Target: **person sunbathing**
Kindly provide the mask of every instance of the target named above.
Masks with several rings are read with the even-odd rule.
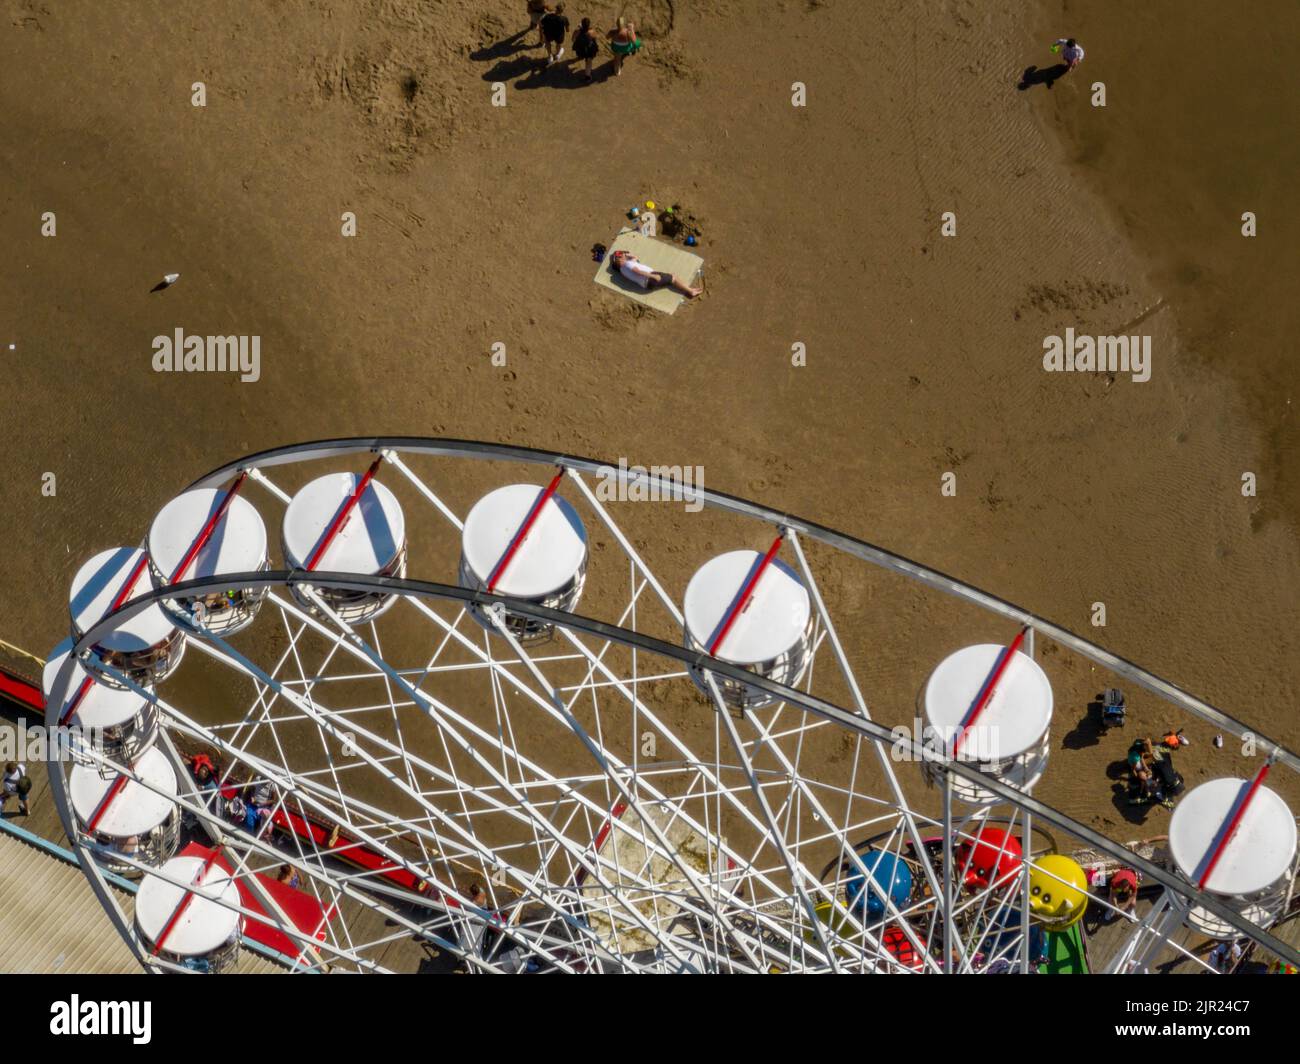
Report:
[[[657,271],[642,263],[630,251],[614,251],[611,257],[611,264],[625,279],[646,289],[668,286],[689,298],[695,298],[703,292],[703,287],[693,287],[674,275],[665,272]]]

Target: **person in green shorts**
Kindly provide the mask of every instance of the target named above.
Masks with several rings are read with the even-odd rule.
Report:
[[[610,30],[608,36],[612,49],[615,54],[615,75],[621,75],[623,63],[626,58],[637,53],[642,48],[642,42],[637,34],[635,25],[620,16],[614,29]]]

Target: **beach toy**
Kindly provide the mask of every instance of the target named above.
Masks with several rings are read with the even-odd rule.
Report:
[[[1050,49],[1053,54],[1059,53],[1061,49],[1061,44],[1053,44]]]
[[[695,246],[697,243],[697,239],[693,236],[688,236],[685,242],[687,246]]]
[[[1039,859],[1030,874],[1030,906],[1033,917],[1052,931],[1061,931],[1071,927],[1081,919],[1087,907],[1087,877],[1081,866],[1071,858],[1058,854],[1052,854]]]
[[[866,909],[868,916],[875,918],[884,915],[886,908],[884,897],[886,893],[896,907],[904,905],[911,894],[912,884],[912,874],[907,864],[892,854],[880,851],[870,850],[861,855],[862,865],[867,871],[871,882],[866,891]],[[846,881],[846,898],[850,907],[861,908],[865,876],[855,871]]]
[[[655,202],[652,200],[647,200],[645,203],[645,208],[648,210],[655,210]]]

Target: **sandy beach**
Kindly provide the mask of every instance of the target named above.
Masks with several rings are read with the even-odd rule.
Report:
[[[1300,653],[1300,487],[1296,481],[1295,226],[1282,193],[1295,164],[1295,66],[1247,26],[1182,24],[1170,4],[1077,13],[1007,2],[640,0],[645,52],[588,88],[567,68],[538,73],[539,48],[519,49],[522,2],[289,0],[273,5],[2,1],[0,5],[0,144],[4,405],[0,428],[0,637],[43,653],[67,634],[67,584],[92,551],[138,541],[158,507],[203,472],[249,451],[312,438],[385,433],[488,439],[631,462],[702,465],[709,488],[753,498],[911,556],[1087,635],[1295,747]],[[927,670],[954,646],[1009,633],[953,604],[846,569],[835,574],[833,605],[854,618],[845,635],[871,663],[869,698],[885,723],[907,722]],[[702,220],[707,294],[666,318],[592,285],[591,244],[610,241],[630,206],[649,199],[686,206]],[[1037,796],[1123,840],[1135,833],[1112,805],[1104,770],[1123,750],[1070,740],[1100,682],[1075,661],[1058,668],[1054,763]],[[151,339],[176,330],[261,336],[260,380],[153,372]],[[1066,331],[1151,336],[1151,377],[1043,371],[1044,338]],[[1066,32],[1088,45],[1085,64],[1052,86],[1016,91],[1018,76]],[[1181,766],[1189,783],[1252,767],[1195,726]],[[1165,726],[1151,699],[1136,698],[1130,735]],[[663,568],[680,586],[704,547],[667,553]],[[616,4],[571,5],[570,14],[610,25]],[[1259,216],[1259,236],[1239,235],[1245,210]],[[1107,84],[1107,107],[1090,105],[1091,82]],[[356,213],[357,237],[340,237],[343,212]],[[45,211],[56,212],[57,237],[40,235]],[[207,107],[191,106],[193,83],[206,83]],[[1242,496],[1242,473],[1257,474],[1258,495]],[[182,279],[162,294],[149,291],[169,271]],[[956,236],[941,236],[942,213],[956,214]],[[1106,628],[1090,624],[1095,602],[1106,603]],[[57,474],[57,495],[41,495],[44,472]],[[793,83],[806,86],[807,106],[791,107]],[[807,365],[791,366],[793,344],[806,345]]]

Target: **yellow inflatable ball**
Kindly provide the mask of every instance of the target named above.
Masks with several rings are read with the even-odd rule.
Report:
[[[1031,915],[1048,929],[1057,931],[1069,928],[1082,918],[1087,906],[1087,877],[1082,867],[1070,858],[1056,853],[1036,860],[1029,877]]]

